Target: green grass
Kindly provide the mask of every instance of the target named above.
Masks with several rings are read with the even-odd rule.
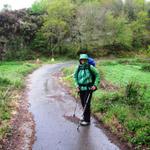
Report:
[[[114,85],[119,88],[116,90],[112,90],[100,89],[95,92],[93,96],[92,105],[92,111],[104,124],[110,128],[110,130],[123,139],[131,143],[136,147],[140,148],[141,150],[144,146],[147,150],[150,145],[150,114],[150,74],[147,68],[144,71],[143,66],[148,66],[150,60],[134,59],[119,59],[115,60],[102,60],[99,62],[97,62],[97,67],[101,74],[101,78]],[[72,75],[75,68],[74,66],[63,69],[64,75],[64,80],[70,83],[70,87],[74,90],[74,83]]]
[[[12,98],[16,95],[14,95],[16,92],[17,91],[19,92],[24,86],[25,76],[34,69],[38,67],[39,65],[31,63],[18,61],[11,61],[9,62],[1,62],[0,65],[0,123],[1,121],[0,128],[0,139],[2,139],[10,130],[10,126],[9,121],[11,117],[11,111],[14,109],[12,105],[14,99]]]
[[[150,137],[149,133],[150,127],[150,116],[149,118],[150,110],[150,74],[147,70],[149,69],[143,69],[143,66],[147,66],[148,62],[147,61],[137,60],[115,60],[117,61],[99,63],[98,67],[103,73],[106,80],[120,87],[120,96],[111,96],[106,99],[102,97],[96,98],[101,100],[98,105],[103,105],[104,110],[105,114],[101,118],[105,124],[109,126],[113,132],[118,133],[119,133],[119,127],[123,128],[120,133],[121,133],[123,138],[126,137],[125,139],[141,148],[144,145],[148,146],[150,142]],[[106,106],[103,101],[111,101],[108,103],[110,103],[109,107],[106,109],[107,104]],[[100,109],[97,111],[102,112]],[[115,99],[117,101],[112,101]],[[106,95],[110,95],[110,93]],[[117,124],[116,122],[117,119]]]
[[[4,62],[0,64],[0,83],[2,83],[4,85],[9,83],[10,86],[13,86],[17,88],[21,88],[22,87],[24,83],[21,81],[23,81],[22,79],[35,67],[37,66],[35,64],[31,64],[24,62]]]
[[[100,67],[103,71],[105,75],[105,79],[108,81],[112,82],[113,84],[122,85],[128,85],[126,84],[130,81],[137,81],[142,84],[149,84],[150,86],[150,77],[149,73],[141,71],[141,66],[135,65],[129,65],[115,64],[117,65],[100,66]]]

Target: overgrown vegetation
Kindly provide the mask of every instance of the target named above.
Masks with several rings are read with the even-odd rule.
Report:
[[[14,61],[10,62],[4,62],[0,63],[0,141],[5,136],[10,133],[11,128],[10,126],[10,122],[9,122],[17,106],[20,94],[19,93],[24,86],[24,80],[23,80],[26,74],[27,75],[32,70],[38,66],[38,65],[33,64],[25,62],[17,62]]]
[[[146,1],[142,0],[124,0],[126,1],[118,0],[111,0],[107,1],[103,0],[74,0],[76,1],[68,0],[38,0],[33,4],[31,8],[22,10],[13,11],[9,10],[9,7],[4,9],[0,14],[0,59],[31,59],[36,57],[34,52],[54,57],[56,55],[67,55],[72,58],[81,47],[87,47],[91,51],[92,55],[99,56],[103,56],[112,54],[117,55],[122,51],[126,53],[128,50],[135,52],[139,51],[143,53],[149,54],[150,36],[150,30],[149,26],[150,20],[150,3]]]
[[[148,149],[150,145],[150,115],[149,117],[150,111],[150,85],[149,72],[144,72],[140,69],[144,66],[143,65],[148,63],[150,60],[130,59],[120,59],[112,61],[101,61],[97,64],[97,68],[103,73],[102,80],[106,80],[112,86],[113,85],[118,87],[117,89],[111,88],[102,88],[102,83],[99,90],[95,92],[92,102],[92,111],[104,124],[106,126],[114,133],[123,140],[128,141],[128,143],[132,143],[133,149]],[[73,89],[73,93],[75,93],[74,88],[73,77],[69,76],[74,72],[74,67],[66,69],[63,70],[64,74],[64,81],[69,82],[69,86]]]

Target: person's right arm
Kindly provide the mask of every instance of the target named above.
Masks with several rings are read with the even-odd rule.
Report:
[[[78,88],[79,87],[78,82],[78,66],[77,66],[74,73],[74,79],[76,88]]]

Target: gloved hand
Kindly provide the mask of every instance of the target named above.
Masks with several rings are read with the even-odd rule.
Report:
[[[96,86],[92,86],[91,89],[93,91],[97,90],[97,87]]]

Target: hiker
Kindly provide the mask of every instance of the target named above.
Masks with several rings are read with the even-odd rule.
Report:
[[[96,68],[88,63],[88,55],[86,54],[80,54],[79,65],[76,69],[74,75],[75,83],[77,90],[78,93],[79,91],[82,106],[84,109],[85,103],[86,105],[86,101],[88,98],[88,102],[84,112],[83,113],[83,118],[81,118],[80,123],[80,124],[84,126],[89,125],[90,125],[90,116],[91,112],[90,107],[93,90],[94,92],[97,88],[100,81],[100,77],[98,72]]]

